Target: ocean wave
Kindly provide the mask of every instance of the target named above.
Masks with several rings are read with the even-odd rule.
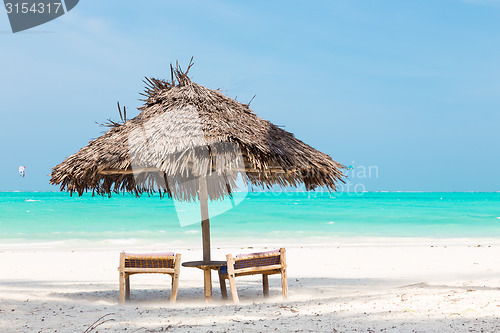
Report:
[[[65,244],[65,241],[47,241],[49,242],[38,241],[32,242],[21,240],[18,242],[12,242],[1,244],[0,245],[0,249],[9,249],[9,250],[13,248],[26,248],[31,249],[36,247],[45,248],[59,248]]]
[[[137,243],[137,239],[135,238],[131,238],[129,239],[108,239],[104,241],[111,244],[133,244]]]

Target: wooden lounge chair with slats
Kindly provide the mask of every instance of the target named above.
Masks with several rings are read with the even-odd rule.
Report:
[[[120,253],[119,280],[119,297],[120,303],[124,303],[125,301],[130,299],[130,275],[145,273],[158,273],[171,275],[172,279],[172,287],[170,301],[171,303],[175,303],[177,297],[179,276],[181,261],[181,254],[174,254],[173,252],[163,253],[137,254],[133,254],[122,252]]]
[[[264,297],[269,297],[269,289],[268,276],[274,274],[281,274],[282,295],[285,300],[287,297],[288,287],[287,282],[286,261],[285,248],[280,249],[272,251],[247,254],[241,254],[234,257],[230,254],[226,255],[227,262],[227,266],[222,266],[219,270],[219,278],[221,289],[222,297],[227,300],[227,293],[225,279],[228,279],[232,297],[234,303],[237,304],[239,300],[236,287],[235,278],[240,276],[262,274],[263,288]]]

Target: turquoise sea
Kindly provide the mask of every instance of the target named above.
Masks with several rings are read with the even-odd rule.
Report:
[[[500,238],[500,193],[419,193],[401,192],[350,194],[346,193],[336,194],[309,192],[254,192],[247,195],[239,205],[211,219],[212,240],[237,239],[272,239],[281,238],[302,240],[308,238],[369,237],[481,238]],[[200,226],[196,223],[181,228],[173,201],[168,198],[161,198],[157,195],[137,198],[131,195],[114,195],[110,198],[87,195],[71,197],[68,193],[42,192],[33,193],[5,192],[0,194],[0,243],[57,241],[64,240],[106,240],[135,239],[157,241],[200,241]]]

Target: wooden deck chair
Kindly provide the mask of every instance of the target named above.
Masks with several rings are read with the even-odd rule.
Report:
[[[122,252],[120,254],[120,264],[118,268],[119,272],[119,299],[120,303],[124,303],[125,301],[130,299],[130,275],[145,273],[158,273],[171,275],[172,279],[172,287],[170,301],[171,303],[175,303],[177,297],[179,276],[181,261],[181,254],[174,254],[173,252],[163,253],[137,254],[133,254]]]
[[[230,254],[226,255],[227,262],[227,266],[222,266],[219,270],[219,281],[220,281],[222,297],[227,300],[227,293],[225,279],[228,279],[232,297],[234,303],[237,304],[239,300],[236,287],[235,278],[241,276],[258,274],[262,274],[263,288],[264,297],[269,297],[269,289],[268,276],[274,274],[281,274],[281,281],[283,298],[286,299],[288,290],[286,267],[286,261],[285,248],[272,251],[247,254],[241,254],[234,257]]]

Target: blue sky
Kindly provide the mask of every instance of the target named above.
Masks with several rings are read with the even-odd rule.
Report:
[[[118,119],[116,100],[128,107],[130,116],[136,116],[144,76],[169,77],[169,63],[178,60],[184,66],[193,55],[196,65],[191,69],[192,79],[210,88],[221,88],[226,95],[245,102],[257,95],[251,106],[258,115],[286,128],[299,138],[342,163],[355,166],[352,182],[370,191],[500,191],[500,131],[500,0],[450,1],[328,1],[322,2],[280,1],[88,1],[82,0],[72,11],[53,21],[25,32],[12,35],[6,14],[0,13],[0,154],[0,191],[25,190],[58,190],[48,184],[50,169],[106,130],[97,125],[109,118]],[[370,175],[355,173],[371,166],[378,170]],[[18,165],[26,165],[27,178],[18,176]]]

